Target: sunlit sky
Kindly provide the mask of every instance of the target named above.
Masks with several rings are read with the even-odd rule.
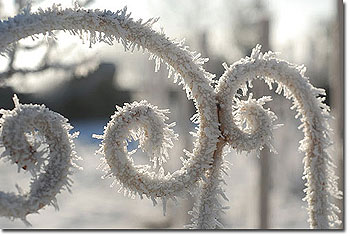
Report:
[[[272,33],[272,41],[276,44],[281,44],[286,41],[291,40],[297,40],[302,37],[302,33],[307,33],[308,29],[320,19],[328,19],[334,16],[335,8],[335,0],[266,0],[262,1],[268,8],[273,17],[273,25],[274,29]],[[167,14],[172,11],[177,14],[181,17],[181,11],[184,12],[189,4],[185,4],[187,0],[172,1],[166,0],[149,0],[145,1],[135,0],[120,0],[116,1],[104,0],[97,0],[88,7],[93,8],[108,9],[115,11],[126,6],[133,14],[134,18],[141,18],[145,19],[153,17],[160,17],[159,23],[165,28],[166,32],[170,33],[178,38],[183,37],[181,31],[182,25],[178,25],[176,20],[172,17],[168,19]],[[220,25],[226,25],[221,16],[221,11],[225,10],[225,4],[228,0],[218,0],[214,1],[204,0],[199,1],[198,7],[200,8],[204,5],[213,10],[212,14],[208,17],[199,15],[198,21],[202,21],[205,27],[220,27]],[[54,3],[60,3],[64,6],[68,7],[72,6],[73,1],[61,0],[46,0],[40,3],[40,7],[44,8],[50,6]],[[13,9],[13,4],[6,4],[13,1],[4,1],[4,6],[10,13]],[[238,3],[243,6],[253,0],[237,0]],[[175,5],[177,6],[169,10],[164,7]],[[168,1],[168,5],[163,3]]]
[[[108,9],[115,11],[127,6],[134,19],[142,18],[147,19],[153,17],[161,17],[155,27],[157,29],[164,28],[166,34],[174,38],[181,39],[191,34],[190,30],[197,29],[205,29],[210,33],[211,49],[217,53],[222,54],[231,62],[238,59],[234,53],[227,48],[228,40],[228,33],[233,34],[229,30],[232,26],[234,19],[233,12],[227,9],[238,6],[242,7],[251,5],[254,0],[236,0],[238,1],[218,0],[214,1],[206,0],[195,1],[181,0],[174,1],[164,0],[149,0],[145,1],[135,0],[120,0],[116,1],[106,0],[94,0],[96,1],[87,7],[92,8]],[[310,31],[316,28],[317,24],[321,24],[322,21],[332,19],[335,13],[335,0],[266,0],[261,2],[267,7],[267,11],[271,14],[271,45],[273,50],[282,51],[286,47],[292,45],[296,48],[294,57],[296,63],[300,63],[304,60],[305,49],[302,47],[296,47],[294,45],[303,44],[306,39],[305,35],[310,35]],[[35,65],[34,57],[40,58],[44,51],[37,50],[36,57],[32,54],[22,55],[16,64],[28,66]],[[110,59],[117,54],[107,46],[95,45],[93,51],[88,51],[87,54],[93,54],[97,51],[102,55]],[[40,7],[45,8],[50,6],[54,3],[60,3],[65,7],[71,7],[73,1],[55,0],[46,0],[39,3]],[[59,44],[67,46],[72,43],[72,37],[60,37]],[[13,4],[8,4],[12,1],[3,1],[4,9],[9,15],[13,10]],[[76,39],[76,46],[85,52],[89,46],[83,45]],[[0,57],[0,70],[6,67],[6,60]],[[187,38],[187,42],[192,50],[191,39]],[[247,11],[247,18],[251,17]],[[39,6],[34,6],[34,10]]]
[[[273,17],[273,25],[274,29],[272,33],[272,41],[277,44],[281,44],[286,41],[291,40],[297,40],[313,26],[320,18],[328,19],[334,15],[335,9],[335,0],[268,0],[262,1],[268,8]],[[120,0],[116,1],[104,0],[96,0],[93,4],[88,7],[95,8],[117,10],[126,6],[133,14],[134,18],[141,18],[145,19],[153,17],[160,17],[159,24],[163,25],[166,31],[178,38],[182,38],[182,25],[179,25],[177,20],[174,20],[173,16],[167,17],[170,13],[177,14],[180,18],[182,12],[186,12],[188,5],[188,0],[179,0],[175,2],[167,0],[149,0],[145,1],[135,0]],[[226,19],[223,19],[221,14],[225,9],[226,3],[231,1],[225,0],[218,0],[214,1],[204,0],[198,1],[198,11],[203,13],[198,20],[202,22],[203,26],[214,28],[222,25],[226,26]],[[46,0],[41,4],[43,7],[52,5],[55,2],[60,2],[65,6],[69,7],[71,1],[60,1]],[[253,0],[238,0],[239,5],[245,5]],[[204,5],[206,5],[206,8],[213,9],[210,13],[210,17],[207,17]],[[166,9],[169,5],[172,9]],[[202,23],[198,22],[199,26]]]

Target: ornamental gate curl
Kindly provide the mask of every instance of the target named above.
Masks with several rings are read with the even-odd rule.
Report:
[[[224,181],[223,176],[227,168],[223,151],[224,146],[229,145],[239,151],[251,151],[266,145],[271,148],[272,131],[276,117],[273,112],[262,107],[271,98],[265,97],[256,100],[250,95],[247,101],[240,100],[236,93],[239,88],[245,95],[253,79],[262,79],[272,88],[272,83],[277,83],[277,93],[282,93],[287,99],[291,99],[302,124],[299,128],[304,132],[304,138],[301,142],[301,150],[305,152],[304,163],[304,177],[307,181],[305,191],[308,204],[309,223],[311,228],[328,228],[340,223],[337,215],[339,208],[331,202],[333,197],[340,198],[342,194],[338,189],[334,170],[335,166],[332,159],[326,150],[330,144],[328,119],[330,118],[328,106],[323,103],[325,90],[312,87],[304,73],[306,68],[276,58],[276,54],[269,52],[262,54],[260,44],[254,48],[250,57],[243,58],[229,67],[224,63],[226,71],[216,83],[213,76],[202,68],[207,59],[200,58],[200,54],[188,50],[183,41],[175,42],[162,33],[157,32],[151,28],[158,19],[151,19],[143,23],[142,20],[134,21],[124,9],[116,12],[84,9],[78,7],[65,9],[53,4],[52,8],[32,13],[27,9],[21,14],[0,23],[0,52],[4,53],[20,39],[38,34],[52,34],[52,30],[63,30],[82,37],[89,35],[90,45],[100,41],[111,45],[115,41],[120,42],[129,51],[140,50],[147,51],[156,62],[156,72],[161,63],[165,63],[174,81],[183,86],[188,98],[194,101],[198,113],[192,119],[198,126],[193,151],[185,153],[188,159],[182,159],[183,167],[173,173],[165,173],[161,166],[168,158],[168,149],[173,146],[173,140],[177,138],[170,125],[165,123],[167,110],[161,110],[145,101],[137,102],[119,107],[104,130],[104,134],[94,136],[103,140],[99,151],[105,157],[101,164],[105,173],[104,177],[113,177],[130,196],[139,195],[141,199],[145,196],[156,204],[159,199],[163,202],[165,212],[167,200],[185,196],[201,189],[199,199],[190,213],[193,217],[190,228],[200,228],[209,229],[223,226],[218,220],[219,213],[225,209],[218,200],[218,195],[226,199],[222,185]],[[71,183],[69,177],[78,158],[74,149],[73,139],[77,134],[68,134],[71,129],[67,119],[43,106],[21,104],[15,95],[15,107],[12,111],[1,110],[2,117],[0,121],[0,145],[5,147],[4,157],[32,174],[34,179],[28,193],[19,194],[0,192],[0,215],[13,219],[19,218],[26,222],[27,215],[38,211],[48,204],[57,205],[55,196],[65,187],[69,189]],[[146,165],[136,166],[126,148],[129,136],[138,139],[141,147],[150,157],[153,167]],[[42,165],[46,160],[37,142],[28,140],[28,134],[41,136],[45,143],[49,159],[42,172]],[[250,126],[244,130],[240,125],[245,120]],[[159,171],[155,173],[155,167],[159,167]]]

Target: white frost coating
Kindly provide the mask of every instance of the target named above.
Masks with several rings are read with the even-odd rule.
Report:
[[[156,204],[156,198],[161,198],[165,206],[167,199],[176,196],[181,196],[197,181],[189,176],[194,169],[188,169],[188,165],[177,171],[172,174],[168,173],[165,174],[162,166],[157,173],[151,171],[151,167],[147,165],[135,165],[130,153],[127,152],[127,140],[132,138],[140,141],[140,146],[144,151],[148,153],[155,167],[165,162],[168,157],[168,149],[173,147],[173,142],[177,137],[171,128],[174,124],[168,125],[164,123],[167,118],[164,113],[168,110],[161,110],[144,101],[127,104],[122,108],[117,107],[117,110],[106,127],[102,136],[94,136],[103,140],[99,153],[103,154],[102,162],[100,166],[106,173],[103,178],[116,176],[116,182],[122,186],[121,190],[126,194],[132,197],[139,195],[142,199],[143,195],[153,200]]]
[[[83,38],[87,34],[91,44],[101,41],[112,45],[115,40],[122,43],[126,50],[132,51],[141,49],[150,53],[150,58],[156,61],[155,71],[159,70],[160,65],[163,61],[169,70],[169,77],[173,76],[176,83],[182,84],[189,98],[194,100],[198,112],[193,119],[199,123],[193,151],[185,153],[189,158],[183,161],[183,167],[171,174],[164,175],[164,171],[161,167],[158,173],[150,172],[149,168],[132,166],[131,159],[126,158],[125,142],[118,133],[105,132],[103,145],[107,164],[116,177],[120,162],[126,167],[133,167],[123,171],[131,178],[120,177],[123,193],[145,195],[157,204],[157,197],[162,200],[165,208],[167,199],[183,195],[190,192],[203,180],[203,189],[201,193],[200,202],[193,210],[193,228],[213,228],[221,225],[218,221],[218,214],[223,208],[216,204],[218,193],[222,192],[221,182],[223,170],[222,149],[228,141],[237,151],[249,151],[270,143],[275,115],[262,107],[267,98],[256,100],[250,98],[245,102],[233,101],[236,91],[241,88],[245,94],[247,90],[246,83],[256,78],[264,79],[271,88],[274,81],[278,84],[277,93],[283,92],[286,97],[293,100],[293,108],[297,108],[297,116],[301,115],[302,126],[305,136],[300,148],[306,153],[305,159],[306,199],[308,203],[310,228],[329,228],[340,222],[336,214],[340,210],[331,202],[333,197],[341,198],[341,193],[338,189],[334,170],[335,166],[326,149],[330,144],[328,133],[328,107],[322,103],[323,99],[318,96],[324,94],[324,90],[314,88],[304,75],[306,69],[275,58],[275,54],[271,52],[262,55],[259,44],[253,51],[252,55],[231,65],[220,79],[215,91],[211,86],[213,76],[201,67],[207,61],[194,52],[190,52],[183,42],[176,42],[150,28],[157,19],[151,19],[142,24],[142,20],[135,21],[126,12],[126,8],[116,12],[96,10],[85,10],[77,7],[73,9],[64,9],[54,4],[52,8],[32,13],[27,9],[24,13],[0,22],[0,52],[5,52],[10,45],[20,39],[40,33],[51,34],[53,30],[66,30]],[[162,153],[164,149],[153,147],[159,140],[147,144],[145,137],[136,132],[135,136],[145,140],[141,142],[143,148],[157,154]],[[249,124],[248,129],[241,129],[242,120],[235,123],[239,119],[247,120]],[[127,113],[129,108],[138,107],[134,103],[119,110]],[[154,163],[165,161],[160,156],[152,156]],[[114,138],[119,139],[119,143],[109,143]],[[108,127],[119,126],[111,121]],[[125,127],[125,133],[133,127]],[[35,166],[23,159],[25,164]],[[233,105],[239,110],[233,112]],[[156,114],[157,109],[152,108]]]
[[[239,151],[248,151],[253,150],[262,149],[264,144],[270,148],[270,151],[275,151],[272,145],[272,138],[273,140],[272,130],[278,128],[280,125],[273,124],[277,120],[277,116],[273,112],[268,109],[263,108],[263,105],[267,102],[272,101],[272,98],[265,96],[257,100],[252,98],[253,94],[249,94],[248,100],[246,101],[235,98],[235,105],[233,105],[234,111],[232,115],[236,125],[247,135],[252,142],[245,139],[241,139],[236,143],[229,137],[233,137],[229,134],[227,136],[230,144]],[[229,132],[235,129],[229,129],[228,132]],[[231,125],[232,123],[228,123]]]
[[[222,184],[227,185],[224,179],[224,175],[228,175],[227,174],[229,162],[225,161],[224,158],[230,150],[223,147],[226,145],[225,142],[221,142],[218,147],[217,152],[213,155],[215,155],[214,160],[212,167],[208,170],[206,174],[207,178],[204,179],[203,184],[201,191],[198,197],[198,201],[194,203],[193,211],[189,211],[189,214],[192,215],[191,224],[186,227],[192,229],[211,229],[224,228],[224,225],[220,221],[220,215],[226,210],[230,208],[227,206],[223,206],[220,201],[220,197],[226,201],[230,201],[225,194],[224,186],[223,188]]]
[[[269,86],[272,90],[272,82],[276,82],[278,86],[276,92],[279,93],[283,92],[285,97],[292,100],[293,104],[292,109],[296,109],[297,113],[296,118],[300,116],[302,124],[299,128],[303,130],[305,137],[301,142],[300,149],[305,152],[304,165],[304,178],[307,180],[305,189],[306,195],[305,199],[308,203],[308,210],[310,227],[320,229],[332,227],[341,223],[337,215],[340,211],[338,207],[332,203],[333,198],[341,198],[342,193],[338,190],[337,181],[338,177],[336,176],[334,171],[335,165],[333,160],[326,149],[331,145],[329,134],[330,128],[328,122],[329,116],[329,107],[323,103],[324,99],[321,95],[325,95],[325,91],[312,86],[309,81],[304,75],[306,69],[302,66],[298,66],[276,58],[274,53],[270,52],[264,54],[260,52],[262,46],[258,45],[253,50],[251,56],[240,60],[229,67],[222,76],[215,90],[222,110],[220,117],[221,128],[232,146],[240,150],[250,151],[256,145],[263,144],[265,138],[263,133],[260,139],[256,139],[254,133],[247,133],[243,131],[233,122],[232,99],[239,88],[246,91],[246,83],[256,78],[263,79]],[[255,132],[260,132],[258,127]]]
[[[12,110],[0,110],[1,117],[0,122],[0,147],[4,147],[5,150],[0,157],[18,165],[18,170],[23,169],[28,171],[33,175],[30,185],[30,191],[26,193],[7,193],[0,191],[0,216],[4,216],[11,219],[20,218],[27,224],[26,216],[32,213],[36,213],[42,208],[47,205],[52,205],[56,208],[58,208],[55,196],[65,188],[70,191],[72,181],[68,176],[72,174],[72,168],[78,166],[73,162],[79,159],[74,150],[73,138],[77,136],[77,133],[71,135],[69,132],[72,128],[64,117],[57,113],[51,111],[43,105],[20,104],[16,94],[13,99],[16,107]],[[36,140],[39,136],[41,140]],[[47,160],[47,164],[43,163]]]
[[[167,110],[160,110],[155,106],[153,106],[145,101],[131,103],[125,105],[123,108],[117,107],[117,111],[111,118],[111,120],[105,128],[103,136],[93,135],[103,140],[99,151],[104,157],[100,166],[106,173],[104,177],[110,177],[115,176],[118,182],[133,196],[137,193],[141,196],[144,194],[149,197],[158,197],[152,194],[159,186],[161,181],[167,182],[163,180],[165,172],[161,169],[158,174],[148,172],[151,166],[145,165],[135,166],[131,154],[127,152],[127,139],[139,140],[141,149],[148,154],[155,167],[163,164],[168,158],[168,149],[173,148],[173,140],[177,140],[177,136],[171,128],[176,124],[165,124]]]

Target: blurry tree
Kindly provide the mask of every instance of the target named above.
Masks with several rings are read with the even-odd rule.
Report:
[[[88,58],[81,59],[77,62],[63,63],[59,58],[67,57],[71,48],[66,49],[63,53],[64,57],[56,54],[57,43],[56,43],[54,34],[45,36],[42,40],[38,40],[33,44],[29,45],[24,43],[19,42],[12,47],[7,54],[7,65],[4,71],[0,71],[0,86],[4,86],[7,85],[7,81],[11,79],[14,75],[19,75],[24,77],[29,74],[42,72],[51,69],[63,71],[68,75],[74,76],[75,75],[86,75],[88,71],[93,70],[97,67],[96,59]],[[19,54],[25,52],[31,52],[44,47],[44,54],[38,61],[37,65],[33,68],[26,68],[16,64]],[[14,0],[13,2],[15,11],[14,14],[19,14],[28,4],[37,5],[44,0],[34,0],[30,1],[24,0]],[[0,0],[0,19],[4,19],[8,17],[4,9],[6,5]],[[87,6],[95,0],[81,0],[76,2],[81,6]],[[7,5],[11,1],[6,1]]]

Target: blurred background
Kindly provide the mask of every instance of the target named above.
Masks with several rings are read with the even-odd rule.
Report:
[[[110,46],[100,43],[89,48],[89,43],[82,44],[81,39],[62,32],[56,32],[57,41],[38,36],[38,40],[27,39],[21,40],[7,57],[0,57],[0,108],[13,109],[12,97],[15,92],[23,103],[34,103],[43,104],[68,118],[76,131],[81,131],[76,143],[78,154],[84,158],[79,163],[85,170],[75,172],[72,194],[65,191],[57,196],[60,209],[57,213],[53,207],[47,207],[38,214],[27,216],[34,228],[110,228],[123,229],[138,228],[182,228],[191,221],[186,212],[191,209],[194,199],[180,201],[178,207],[171,202],[168,206],[167,215],[163,217],[161,205],[154,208],[150,200],[130,199],[109,186],[113,180],[101,180],[102,170],[96,170],[101,156],[93,154],[98,149],[99,141],[92,138],[92,134],[102,134],[104,127],[115,110],[115,105],[121,106],[127,102],[144,99],[161,108],[170,108],[169,122],[176,121],[175,131],[181,136],[171,151],[171,159],[166,165],[166,169],[171,172],[181,167],[180,156],[184,156],[183,149],[193,150],[193,138],[188,134],[196,127],[188,120],[195,112],[192,101],[188,101],[182,88],[167,78],[166,66],[162,66],[160,72],[154,73],[154,62],[147,59],[149,55],[139,52],[125,53],[121,45]],[[127,6],[134,19],[160,17],[154,28],[158,30],[163,29],[168,36],[175,39],[186,38],[186,44],[192,49],[211,59],[204,67],[219,78],[224,71],[222,63],[230,64],[250,54],[253,47],[258,43],[263,45],[263,51],[271,50],[281,52],[279,57],[293,63],[305,65],[308,69],[306,73],[314,86],[325,88],[327,92],[326,102],[331,106],[331,113],[335,118],[332,122],[334,145],[331,152],[338,166],[339,186],[343,191],[343,100],[344,77],[343,4],[341,0],[244,0],[218,1],[202,0],[189,1],[151,0],[146,1],[126,0],[115,1],[99,0],[81,0],[79,5],[89,8],[107,9],[114,11]],[[297,150],[303,135],[297,128],[301,122],[294,119],[295,113],[289,109],[291,103],[282,96],[270,92],[263,83],[254,82],[253,94],[256,98],[270,94],[274,100],[267,105],[275,112],[284,126],[274,131],[274,146],[279,154],[263,151],[259,160],[255,154],[237,154],[234,150],[226,157],[232,164],[227,181],[226,193],[230,201],[223,204],[231,207],[221,219],[226,228],[239,229],[308,229],[306,203],[302,201],[304,185],[302,159],[304,155]],[[0,165],[0,191],[16,191],[15,184],[19,184],[24,189],[28,189],[29,174],[17,172],[17,168],[1,160]],[[0,18],[5,19],[18,13],[27,3],[22,0],[0,0]],[[61,3],[66,7],[73,7],[73,1],[33,0],[32,10],[49,7],[54,3]],[[0,228],[26,228],[20,220],[11,221],[6,218],[0,218]],[[141,164],[149,162],[139,150],[134,156],[136,163]],[[342,209],[342,200],[337,203]],[[137,145],[131,143],[130,148]]]

